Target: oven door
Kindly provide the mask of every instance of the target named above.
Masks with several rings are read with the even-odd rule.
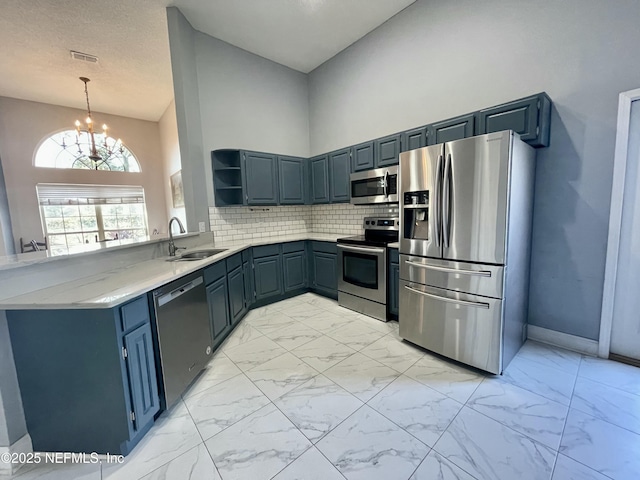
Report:
[[[397,189],[398,185],[398,168],[394,166],[389,168],[384,168],[354,173],[350,177],[351,202],[353,204],[398,203],[398,197]]]
[[[339,267],[338,290],[347,293],[386,305],[386,289],[387,285],[386,274],[386,248],[338,244],[338,259]]]

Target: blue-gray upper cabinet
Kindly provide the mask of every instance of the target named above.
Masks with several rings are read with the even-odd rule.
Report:
[[[132,417],[134,430],[138,430],[152,421],[154,416],[159,410],[159,400],[151,329],[150,324],[146,323],[123,337],[123,341],[127,352],[126,361],[132,407],[134,413]]]
[[[305,169],[306,159],[294,157],[278,156],[279,193],[279,203],[283,205],[289,205],[304,204],[306,199],[305,191],[306,189],[306,180]]]
[[[399,155],[401,151],[401,134],[400,133],[392,135],[386,137],[377,139],[374,142],[375,160],[375,168],[385,167],[386,166],[395,165],[399,163]]]
[[[401,134],[401,152],[409,151],[427,146],[427,126],[406,131]]]
[[[270,154],[244,151],[242,152],[243,176],[243,187],[245,194],[245,202],[249,205],[274,205],[278,204],[279,197],[278,192],[278,161],[276,155]]]
[[[536,147],[545,147],[549,145],[549,139],[551,104],[549,97],[544,93],[535,95],[479,111],[479,134],[490,133],[510,129],[521,135],[522,140]]]
[[[374,156],[374,141],[370,141],[351,147],[352,167],[352,171],[354,172],[372,169],[375,163]]]
[[[279,245],[269,245],[267,246],[253,248],[254,266],[255,299],[259,301],[274,296],[282,295],[283,291],[282,276],[282,256]]]
[[[229,300],[227,282],[226,275],[206,286],[207,301],[209,309],[210,325],[211,330],[213,347],[218,346],[226,336],[231,327],[229,311]]]
[[[311,202],[313,204],[321,204],[330,202],[329,189],[329,172],[328,155],[323,155],[309,159]]]
[[[468,114],[432,124],[427,126],[427,135],[428,145],[432,145],[456,140],[470,137],[475,134],[475,114]]]
[[[350,158],[350,149],[346,148],[341,150],[335,151],[329,154],[329,183],[330,199],[331,203],[350,202],[350,175],[351,171]]]

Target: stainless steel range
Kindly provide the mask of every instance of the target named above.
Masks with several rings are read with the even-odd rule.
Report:
[[[364,222],[365,235],[338,239],[338,304],[383,321],[387,321],[387,248],[389,244],[398,241],[399,229],[399,219],[395,217],[365,217]]]

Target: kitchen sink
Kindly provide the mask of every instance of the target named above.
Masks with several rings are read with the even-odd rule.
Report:
[[[199,250],[196,250],[174,257],[168,259],[168,261],[195,261],[204,259],[222,252],[226,251],[226,249],[203,249]]]

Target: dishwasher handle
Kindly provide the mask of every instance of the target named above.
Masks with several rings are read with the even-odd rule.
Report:
[[[192,289],[203,283],[203,277],[201,276],[175,289],[170,292],[157,297],[156,300],[158,307],[160,307],[170,302],[191,290]]]

